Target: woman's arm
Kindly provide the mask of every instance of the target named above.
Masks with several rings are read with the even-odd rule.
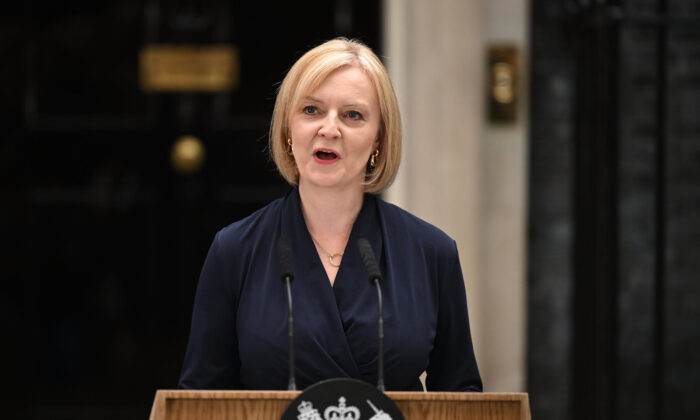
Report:
[[[236,330],[236,316],[235,299],[231,288],[232,262],[225,260],[222,256],[219,231],[212,243],[200,275],[195,299],[190,334],[184,362],[179,383],[179,388],[192,389],[241,389],[240,376],[240,363]]]
[[[465,288],[457,250],[455,242],[451,241],[451,250],[439,259],[440,266],[438,283],[439,291],[438,316],[436,334],[427,372],[426,385],[428,391],[482,391],[482,383],[475,358],[473,348],[469,324]]]

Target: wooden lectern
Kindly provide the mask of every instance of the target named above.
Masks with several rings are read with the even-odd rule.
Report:
[[[179,390],[157,390],[149,420],[211,420],[278,420],[287,406],[301,392],[297,391],[201,391]],[[472,393],[450,392],[385,392],[402,411],[406,420],[448,420],[462,419],[485,420],[530,420],[529,400],[527,393]]]

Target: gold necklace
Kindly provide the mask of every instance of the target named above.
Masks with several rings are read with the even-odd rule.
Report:
[[[328,252],[315,238],[309,231],[309,233],[314,243],[320,247],[323,252],[327,254],[329,259],[329,263],[334,267],[338,267],[340,266],[340,262],[336,264],[334,261],[335,256],[336,257],[341,257],[345,254],[343,252],[333,253]]]

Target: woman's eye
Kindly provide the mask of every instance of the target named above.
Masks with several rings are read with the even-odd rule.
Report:
[[[353,120],[359,120],[363,118],[362,114],[360,112],[354,111],[349,111],[347,115],[348,117],[349,118]]]
[[[313,115],[317,113],[317,111],[316,107],[312,106],[306,106],[303,108],[303,112],[308,115]]]

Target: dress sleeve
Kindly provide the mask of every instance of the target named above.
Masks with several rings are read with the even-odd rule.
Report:
[[[220,231],[216,236],[210,248],[201,272],[196,292],[189,339],[179,383],[179,388],[192,389],[241,389],[240,376],[240,363],[236,330],[236,316],[235,299],[231,285],[233,271],[231,267],[233,263],[222,258]]]
[[[426,385],[428,391],[482,391],[482,383],[475,358],[470,331],[464,282],[457,252],[456,243],[452,241],[449,254],[439,262],[438,296],[439,296],[437,325],[433,348],[430,354],[429,366],[427,370]]]

